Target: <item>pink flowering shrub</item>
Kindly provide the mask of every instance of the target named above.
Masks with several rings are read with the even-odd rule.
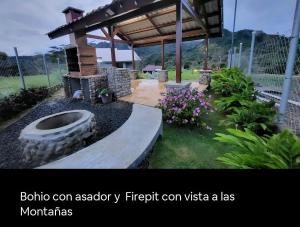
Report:
[[[167,123],[182,126],[186,125],[191,126],[203,127],[211,131],[211,129],[203,120],[203,115],[208,114],[208,112],[212,112],[213,110],[211,106],[208,101],[208,98],[201,92],[196,89],[191,90],[187,90],[179,91],[173,90],[169,91],[165,94],[163,94],[163,98],[160,100],[159,105],[163,112],[163,118]]]

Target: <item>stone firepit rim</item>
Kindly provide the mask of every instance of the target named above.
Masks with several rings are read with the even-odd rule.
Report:
[[[52,135],[53,139],[55,139],[55,135],[57,132],[58,136],[60,131],[67,130],[67,129],[71,131],[74,127],[75,128],[82,123],[88,121],[93,114],[91,112],[84,110],[73,110],[71,111],[66,111],[46,116],[37,120],[33,122],[27,126],[22,130],[19,138],[25,139],[29,139],[42,140],[46,136]],[[39,124],[43,121],[60,115],[68,114],[71,113],[79,113],[83,115],[77,120],[71,123],[64,126],[52,129],[38,129],[37,126]]]

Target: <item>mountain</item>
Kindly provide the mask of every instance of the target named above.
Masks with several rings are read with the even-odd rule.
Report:
[[[214,66],[222,64],[225,65],[227,64],[228,51],[231,47],[231,40],[232,32],[224,28],[223,33],[223,37],[209,39],[209,60],[210,66]],[[196,67],[198,68],[203,66],[205,55],[205,49],[203,40],[197,40],[193,41],[183,42],[182,52],[183,58],[182,57],[183,64],[185,68],[192,68]],[[157,46],[152,46],[136,48],[136,51],[142,59],[142,66],[150,64],[160,65],[161,63],[160,45],[155,45]],[[246,29],[235,32],[234,46],[239,47],[239,43],[243,43],[243,50],[246,50],[250,48],[253,30]],[[175,67],[175,43],[170,44],[165,44],[165,61],[166,67],[170,69]],[[270,35],[263,32],[259,31],[256,36],[256,44],[261,43],[277,35]],[[96,43],[90,43],[99,48],[109,48],[110,44],[107,42],[100,42]],[[129,49],[128,45],[123,43],[116,43],[116,47],[119,49]]]
[[[211,66],[216,65],[223,64],[227,65],[227,59],[228,51],[231,47],[231,40],[232,32],[224,28],[223,33],[223,37],[209,39],[209,62]],[[185,68],[197,67],[201,67],[203,64],[205,56],[205,49],[203,40],[196,40],[196,41],[183,42],[182,52],[183,56],[182,60]],[[152,64],[160,64],[160,46],[152,46],[148,47],[142,47],[135,49],[143,61],[143,65]],[[239,47],[239,43],[243,43],[243,50],[249,49],[251,44],[252,34],[252,30],[241,30],[235,33],[234,46]],[[175,44],[169,44],[165,46],[166,60],[166,64],[168,68],[175,68]],[[261,43],[277,35],[270,35],[261,31],[257,32],[256,39],[256,44]]]

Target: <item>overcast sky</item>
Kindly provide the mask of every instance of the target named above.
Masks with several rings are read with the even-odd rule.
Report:
[[[51,30],[65,23],[65,19],[61,11],[68,6],[71,6],[85,10],[87,12],[97,7],[112,2],[109,0],[53,0],[49,1],[33,0],[0,0],[0,51],[3,51],[11,55],[13,52],[13,47],[17,45],[20,55],[30,55],[36,53],[43,53],[51,46],[69,43],[67,37],[60,38],[53,40],[49,40],[45,34]],[[293,18],[296,0],[238,0],[236,30],[240,30],[246,28],[251,29],[262,30],[267,33],[271,33],[290,34]],[[231,30],[233,22],[234,0],[224,0],[224,27]]]

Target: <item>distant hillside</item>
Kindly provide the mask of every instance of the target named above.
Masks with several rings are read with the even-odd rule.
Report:
[[[211,66],[222,64],[227,64],[227,57],[228,51],[231,46],[231,38],[232,32],[224,28],[223,37],[217,38],[213,38],[209,40],[209,62]],[[196,40],[196,41],[183,42],[183,58],[182,58],[184,67],[187,68],[202,67],[205,54],[203,40]],[[136,51],[142,59],[142,65],[144,66],[150,64],[161,65],[160,45],[157,46],[153,46],[136,48]],[[243,43],[243,50],[250,48],[252,35],[252,30],[242,30],[235,33],[235,46],[239,47],[239,43]],[[165,56],[166,66],[169,68],[175,68],[175,43],[172,44],[167,44],[165,47]],[[267,40],[275,35],[269,35],[263,32],[258,32],[256,38],[256,45]],[[106,42],[101,42],[97,43],[90,43],[93,45],[100,48],[106,48],[110,47],[110,44]],[[128,49],[127,44],[117,43],[116,46],[120,49]]]
[[[227,57],[228,51],[231,46],[231,39],[232,33],[224,28],[223,37],[217,38],[213,38],[209,40],[209,61],[211,65],[219,65],[220,62],[226,65],[227,63]],[[203,65],[204,56],[205,56],[203,40],[199,40],[195,41],[185,42],[183,44],[183,58],[182,58],[185,68],[195,67],[199,67]],[[160,64],[160,46],[153,46],[151,47],[145,47],[137,48],[137,52],[143,60],[143,65],[152,64]],[[239,43],[243,43],[243,50],[250,48],[252,35],[252,30],[242,30],[235,33],[235,46],[239,46]],[[173,68],[175,65],[175,44],[168,44],[165,51],[166,53],[166,63],[169,68]],[[256,38],[256,44],[263,42],[275,35],[269,35],[263,32],[258,32]]]

